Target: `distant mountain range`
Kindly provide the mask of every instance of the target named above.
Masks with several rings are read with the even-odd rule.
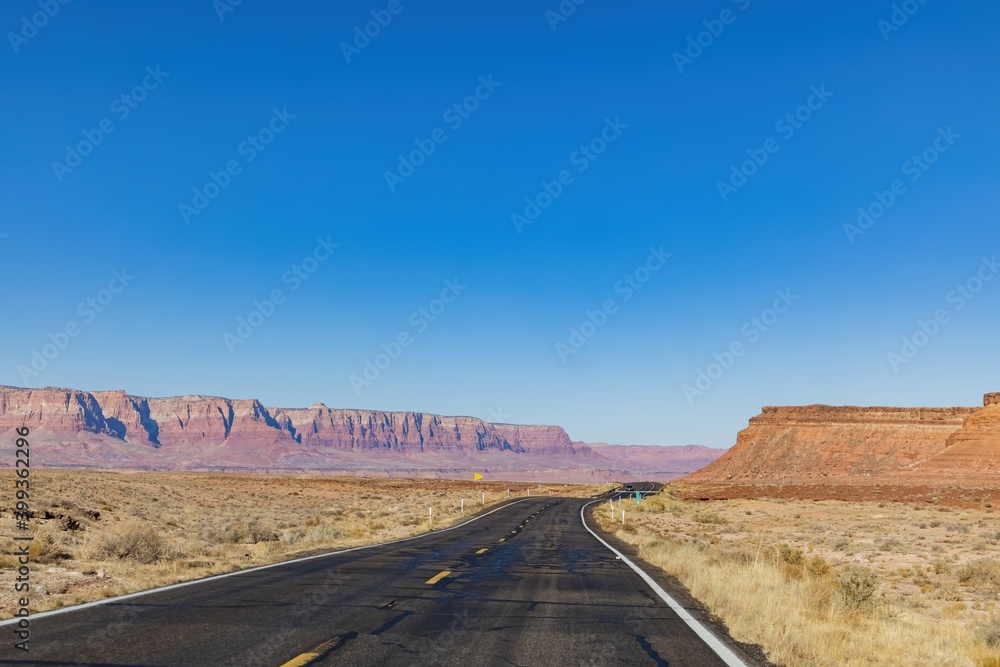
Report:
[[[25,425],[31,429],[32,467],[283,472],[457,478],[480,472],[489,478],[516,481],[564,481],[597,482],[643,478],[662,480],[681,477],[719,458],[726,450],[697,446],[627,446],[573,442],[561,427],[490,423],[474,417],[451,417],[424,413],[330,408],[318,402],[307,408],[268,408],[256,399],[231,399],[196,395],[162,398],[137,397],[121,391],[85,391],[55,388],[32,389],[0,386],[0,451],[7,452],[3,466],[13,461],[14,429]]]

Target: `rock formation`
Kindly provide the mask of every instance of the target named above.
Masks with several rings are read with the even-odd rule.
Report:
[[[825,483],[848,484],[945,484],[975,478],[985,483],[1000,481],[1000,394],[986,394],[983,408],[912,408],[808,406],[794,407],[767,406],[738,434],[736,445],[716,461],[686,477],[684,481],[696,483],[753,484],[806,484]]]
[[[494,424],[472,417],[455,417],[413,412],[336,409],[318,403],[306,408],[270,408],[254,399],[238,400],[197,395],[163,398],[144,398],[117,391],[87,392],[69,389],[0,387],[0,452],[9,450],[14,438],[2,436],[20,425],[32,428],[32,465],[58,467],[218,470],[222,469],[387,474],[414,476],[467,476],[474,472],[490,473],[494,479],[602,481],[640,477],[645,474],[675,477],[698,468],[684,448],[656,447],[596,450],[574,441],[558,426]]]

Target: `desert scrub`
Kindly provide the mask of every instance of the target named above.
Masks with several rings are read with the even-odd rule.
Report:
[[[636,547],[642,560],[674,577],[724,623],[735,640],[761,645],[771,663],[788,667],[858,667],[901,665],[927,667],[1000,667],[1000,645],[984,630],[974,631],[975,625],[999,608],[987,598],[981,606],[964,603],[954,573],[936,573],[932,559],[912,548],[917,533],[912,521],[865,521],[863,529],[855,525],[873,506],[828,503],[817,508],[830,531],[836,531],[822,547],[795,527],[794,514],[799,513],[804,527],[813,516],[802,502],[755,501],[720,503],[689,502],[685,512],[628,515],[636,533],[621,530],[620,520],[612,522],[606,505],[594,513],[603,528]],[[733,524],[748,522],[742,534],[725,533],[712,524],[696,520],[696,514],[716,513]],[[976,565],[977,581],[990,581],[991,565]],[[878,551],[874,545],[895,538],[892,551]],[[905,573],[913,580],[900,580],[900,573]]]
[[[838,602],[848,610],[854,612],[870,612],[875,608],[878,580],[877,575],[872,569],[860,566],[849,566],[837,574],[835,591]]]
[[[976,637],[987,646],[993,648],[1000,647],[1000,616],[992,615],[984,622],[979,624],[975,630]]]
[[[975,586],[985,586],[993,588],[1000,587],[1000,561],[992,558],[983,558],[968,562],[961,566],[957,572],[957,577],[960,583]]]
[[[112,558],[122,560],[131,560],[141,564],[149,564],[159,560],[166,554],[166,544],[154,526],[147,523],[132,521],[107,527],[98,536],[94,545],[92,555],[98,558]]]
[[[258,520],[253,520],[248,523],[238,522],[229,525],[224,533],[223,542],[238,544],[255,544],[266,542],[277,541],[278,537],[277,533],[269,528],[262,526]]]

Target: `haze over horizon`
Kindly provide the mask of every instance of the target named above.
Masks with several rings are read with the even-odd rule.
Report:
[[[0,385],[124,390],[144,397],[193,394],[260,399],[265,405],[350,407],[478,416],[489,421],[561,425],[575,441],[727,447],[762,405],[974,406],[1000,385],[995,333],[1000,320],[998,197],[1000,6],[921,3],[842,3],[830,8],[731,0],[676,7],[651,2],[628,8],[589,1],[561,16],[558,2],[489,5],[353,2],[334,6],[302,0],[276,8],[227,0],[122,7],[68,2],[32,32],[38,1],[17,0],[0,9],[5,112],[0,172],[8,202],[0,227],[0,266],[8,278],[0,343]],[[384,22],[367,41],[357,34],[372,20]]]

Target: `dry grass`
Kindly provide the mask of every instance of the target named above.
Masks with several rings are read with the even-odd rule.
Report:
[[[892,665],[1000,667],[1000,610],[996,607],[1000,590],[1000,523],[989,508],[959,511],[931,506],[868,502],[770,500],[680,501],[666,494],[647,498],[639,508],[629,503],[625,527],[617,514],[612,524],[607,504],[596,513],[603,526],[637,547],[644,559],[679,579],[693,594],[726,623],[736,640],[760,644],[773,662],[791,667]]]
[[[451,525],[483,508],[483,491],[487,507],[506,500],[508,486],[514,498],[527,495],[527,483],[471,482],[443,480],[363,479],[229,474],[73,471],[41,469],[32,472],[31,520],[32,610],[40,611],[329,550],[392,540]],[[0,512],[0,523],[7,531],[0,540],[0,573],[12,581],[15,562],[12,556],[13,496],[11,492]],[[583,486],[548,485],[530,488],[531,494],[588,495],[595,489]],[[15,607],[13,585],[0,587],[0,618],[9,617]],[[13,471],[7,470],[4,488],[13,489]],[[429,523],[428,508],[433,508],[433,525]]]

